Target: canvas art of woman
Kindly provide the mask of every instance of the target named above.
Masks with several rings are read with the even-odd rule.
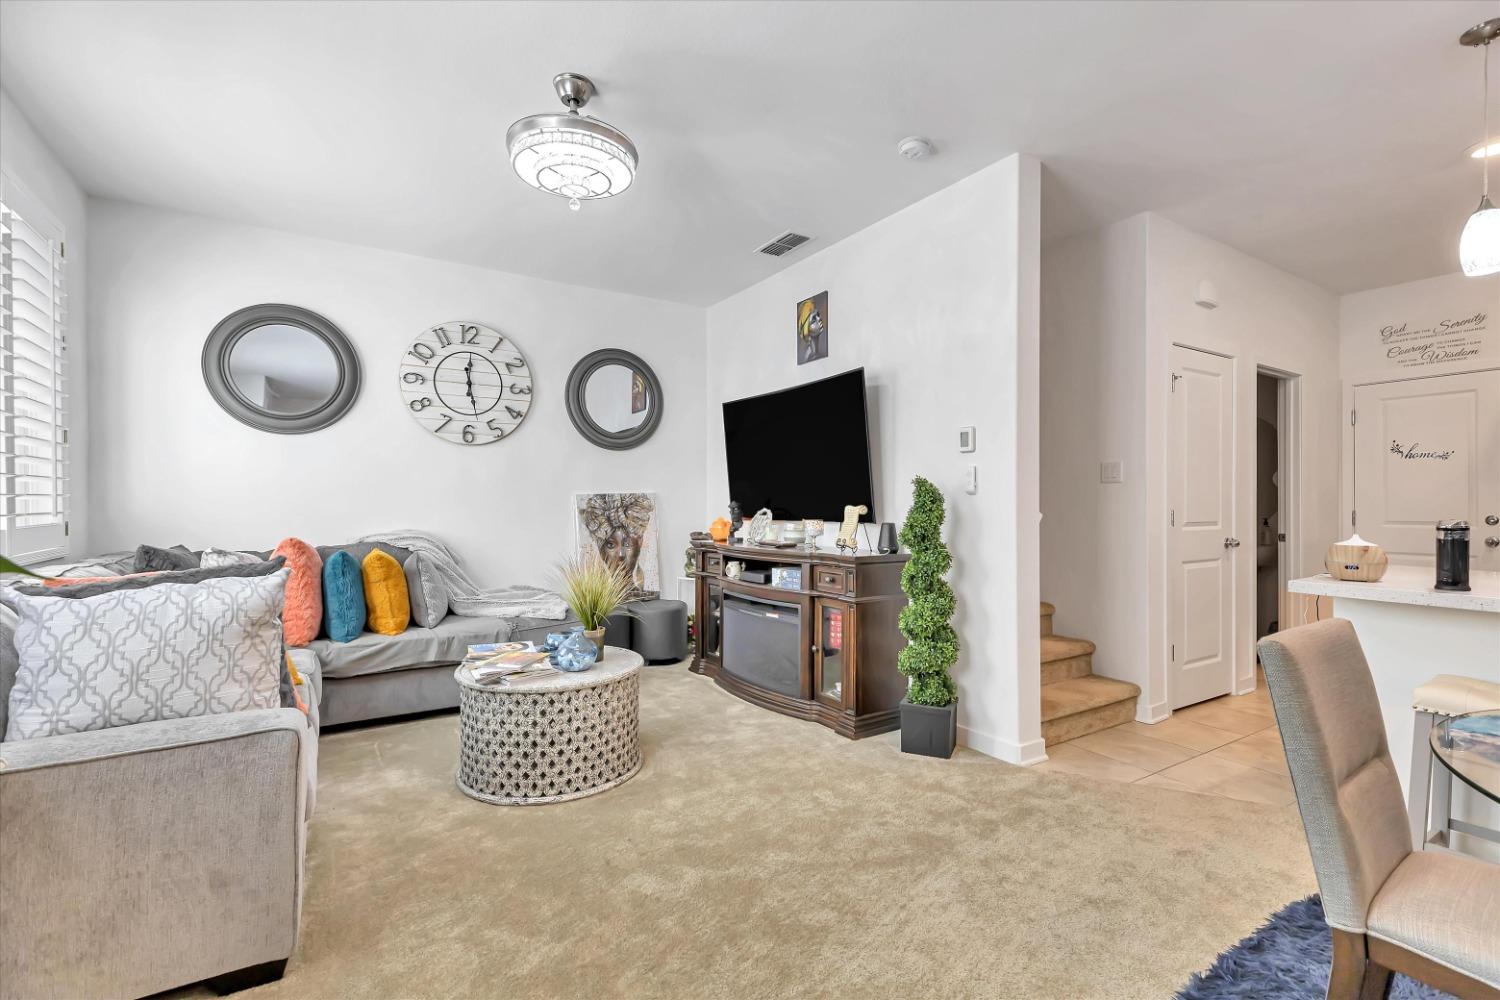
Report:
[[[580,494],[577,498],[577,514],[580,531],[580,550],[593,550],[607,563],[624,569],[639,593],[658,594],[660,586],[656,552],[657,537],[655,496],[648,493],[622,493],[618,494]]]

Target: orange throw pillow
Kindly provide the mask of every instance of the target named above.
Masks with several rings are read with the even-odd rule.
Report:
[[[399,635],[407,629],[410,619],[409,593],[403,568],[393,556],[377,548],[371,550],[361,563],[367,617],[367,626],[370,631],[384,635]]]
[[[281,541],[272,553],[272,557],[283,556],[290,573],[285,590],[285,600],[282,618],[285,641],[289,646],[305,646],[316,638],[321,627],[323,612],[322,587],[322,560],[315,548],[300,539],[288,538]]]

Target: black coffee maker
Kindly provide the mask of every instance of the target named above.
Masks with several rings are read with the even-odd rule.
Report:
[[[1435,589],[1446,591],[1470,591],[1469,578],[1469,548],[1470,526],[1466,520],[1443,520],[1436,525],[1436,576]]]

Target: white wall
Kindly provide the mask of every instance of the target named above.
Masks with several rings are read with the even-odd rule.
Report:
[[[1339,301],[1340,371],[1347,383],[1353,384],[1472,371],[1500,365],[1500,274],[1473,279],[1458,272],[1447,275],[1344,295]]]
[[[90,551],[90,519],[87,499],[90,434],[86,432],[90,415],[90,387],[88,381],[89,332],[87,298],[89,243],[87,205],[84,192],[4,91],[0,89],[0,172],[26,190],[63,227],[67,261],[69,382],[69,471],[72,482],[69,547],[75,555]]]
[[[958,596],[957,628],[963,648],[954,674],[960,693],[959,719],[962,742],[992,755],[1017,762],[1040,759],[1036,541],[1037,356],[1039,169],[1034,159],[1014,155],[825,249],[708,309],[707,516],[721,513],[729,501],[719,406],[723,401],[765,392],[864,366],[868,386],[878,519],[900,523],[908,510],[912,477],[922,475],[942,489],[948,504],[947,540],[956,560],[950,579]],[[829,357],[798,367],[795,356],[795,304],[825,289],[829,294]],[[838,445],[836,432],[816,442],[768,442],[768,446],[815,450]],[[977,452],[958,453],[958,428],[976,426]],[[964,469],[970,461],[979,465],[977,495],[963,492]]]
[[[1456,273],[1344,295],[1339,301],[1340,367],[1343,380],[1342,413],[1354,408],[1354,388],[1361,384],[1463,373],[1500,367],[1500,274],[1474,278]],[[1354,431],[1348,420],[1343,420],[1339,496],[1340,536],[1353,532],[1351,513],[1354,507]]]
[[[1149,556],[1146,524],[1146,216],[1139,215],[1109,227],[1046,246],[1042,250],[1041,373],[1041,597],[1055,605],[1055,632],[1093,640],[1098,647],[1093,660],[1095,673],[1143,684],[1148,638],[1148,603],[1142,576]],[[1123,483],[1100,484],[1099,463],[1107,459],[1122,462]]]
[[[1257,367],[1265,366],[1301,376],[1300,502],[1303,533],[1290,567],[1294,576],[1319,563],[1336,530],[1340,395],[1338,377],[1337,301],[1330,293],[1150,213],[1047,247],[1043,254],[1043,339],[1042,582],[1044,596],[1057,604],[1057,630],[1096,642],[1096,672],[1137,683],[1143,689],[1136,717],[1155,722],[1167,714],[1166,438],[1171,344],[1181,344],[1235,358],[1236,439],[1240,444],[1235,462],[1236,536],[1255,539],[1255,409]],[[1239,550],[1235,638],[1238,654],[1237,693],[1254,687],[1255,571],[1253,545]],[[1221,305],[1210,311],[1194,304],[1195,287],[1205,278],[1217,287]],[[1124,483],[1100,484],[1099,462],[1124,461]]]
[[[1248,543],[1236,551],[1235,639],[1238,652],[1234,693],[1247,693],[1255,686],[1256,404],[1256,375],[1260,366],[1298,375],[1299,436],[1296,474],[1300,543],[1289,554],[1289,579],[1320,571],[1326,546],[1338,537],[1337,474],[1341,433],[1337,299],[1330,292],[1152,214],[1148,226],[1148,324],[1154,349],[1147,370],[1149,466],[1163,471],[1148,481],[1147,526],[1154,526],[1149,592],[1153,600],[1149,712],[1157,719],[1166,715],[1168,644],[1166,633],[1166,430],[1169,395],[1168,345],[1175,343],[1227,355],[1235,358],[1235,536]],[[1218,289],[1219,307],[1210,311],[1194,304],[1195,288],[1205,278]]]
[[[659,501],[663,580],[677,576],[688,531],[704,527],[703,310],[122,203],[91,201],[91,313],[98,318],[91,364],[96,419],[91,428],[94,549],[126,549],[139,543],[266,547],[291,534],[321,544],[347,540],[366,532],[404,528],[429,529],[453,545],[482,584],[546,583],[553,566],[573,545],[571,495],[576,491],[655,491]],[[356,404],[335,426],[311,434],[286,436],[256,431],[232,419],[208,396],[199,367],[203,343],[215,323],[236,309],[261,302],[291,302],[324,315],[346,332],[360,356],[365,381]],[[433,323],[466,318],[498,329],[524,350],[539,387],[529,416],[515,436],[483,447],[464,447],[437,439],[411,419],[398,391],[397,362],[414,336]],[[652,365],[663,385],[664,417],[654,436],[640,448],[618,452],[596,448],[576,433],[566,414],[562,390],[576,360],[601,347],[625,347]]]

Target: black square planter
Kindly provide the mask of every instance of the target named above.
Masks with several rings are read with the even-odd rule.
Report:
[[[956,720],[957,700],[947,706],[939,707],[916,705],[904,699],[900,702],[901,742],[901,752],[948,759],[956,747]]]

